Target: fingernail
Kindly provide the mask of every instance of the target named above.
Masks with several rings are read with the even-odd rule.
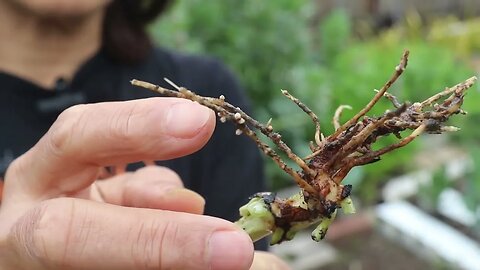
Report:
[[[253,245],[247,234],[237,231],[217,231],[211,236],[209,244],[210,266],[212,270],[235,269],[248,269],[253,259]]]
[[[211,113],[210,109],[196,103],[183,101],[173,104],[170,108],[166,119],[167,127],[166,132],[172,137],[188,139],[193,137],[198,134],[201,128],[205,125],[209,118]]]

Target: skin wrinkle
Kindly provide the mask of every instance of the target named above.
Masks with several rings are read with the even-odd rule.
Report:
[[[85,212],[82,218],[81,226],[76,234],[78,239],[74,239],[76,243],[87,243],[90,237],[90,236],[92,229],[93,222],[88,217],[88,207],[85,207]],[[78,252],[78,257],[82,257],[85,251],[86,245],[84,244],[82,245],[81,245]]]
[[[168,250],[168,245],[166,245],[166,242],[167,232],[172,226],[171,221],[167,221],[164,225],[165,227],[159,239],[160,243],[160,246],[158,252],[158,267],[159,265],[160,269],[164,269],[161,267],[166,267],[164,264],[162,256],[162,254],[165,254],[165,250]],[[178,226],[172,225],[176,227]]]
[[[135,269],[162,269],[162,256],[163,250],[159,243],[162,245],[167,230],[171,221],[167,221],[166,224],[159,226],[158,222],[152,220],[151,224],[142,223],[137,235],[135,244],[132,246],[133,252],[132,252]],[[139,257],[143,257],[142,259],[138,259]],[[155,252],[158,250],[158,253]]]
[[[131,124],[132,119],[135,115],[135,113],[137,109],[138,105],[137,104],[139,103],[136,103],[131,109],[129,112],[127,117],[126,118],[125,126],[124,131],[127,137],[128,137],[128,135],[132,133],[132,122]],[[133,131],[135,130],[134,128]]]
[[[148,122],[144,119],[153,116],[152,115],[152,111],[156,111],[154,106],[149,106],[146,104],[144,104],[148,106],[139,106],[139,104],[134,102],[132,107],[129,106],[127,116],[123,110],[118,110],[118,113],[112,116],[116,119],[111,122],[116,123],[111,127],[113,138],[123,140],[131,140],[132,136],[134,138],[139,129],[134,128],[139,126],[134,124],[137,123]],[[154,133],[156,137],[157,136],[161,136],[165,134],[163,131],[159,132],[156,129]],[[136,119],[134,118],[140,115],[143,119]],[[149,125],[142,128],[150,128],[153,126]],[[155,103],[154,99],[150,99],[150,102]],[[139,144],[140,147],[143,143],[143,142]],[[137,143],[136,139],[133,143]],[[117,132],[120,130],[121,132]]]
[[[183,237],[178,233],[182,232],[185,234],[186,229],[182,229],[173,222],[168,222],[162,236],[161,246],[160,251],[169,250],[169,243],[175,243],[176,249],[181,252],[183,250],[188,246],[196,246],[207,247],[208,242],[204,239],[210,239],[214,231],[209,230],[209,231],[205,238],[202,237],[202,242],[198,243],[198,239],[192,239],[187,237]],[[194,250],[199,254],[193,254],[193,257],[197,258],[201,258],[200,260],[196,259],[195,264],[191,264],[192,260],[185,260],[184,256],[185,254],[177,252],[169,255],[176,255],[174,256],[170,256],[170,261],[179,261],[186,262],[181,266],[185,269],[204,269],[205,263],[210,263],[208,249],[201,248]],[[195,231],[200,229],[194,226],[190,226],[188,229],[190,233],[195,234]],[[168,264],[164,261],[161,269],[171,269]],[[197,264],[202,261],[201,265]],[[162,252],[165,254],[167,252]]]
[[[138,258],[135,251],[135,245],[132,244],[130,250],[130,256],[132,259],[134,265],[137,265],[138,263]],[[126,231],[127,239],[131,240],[129,238],[134,235],[133,230],[134,229],[131,225],[128,229],[127,233]],[[127,242],[132,242],[130,241],[129,241]]]
[[[132,247],[132,256],[136,269],[170,269],[162,259],[165,254],[172,254],[169,250],[169,245],[172,243],[178,243],[179,238],[177,238],[179,229],[177,225],[169,220],[160,226],[156,221],[152,221],[152,223],[147,225],[143,221],[138,232],[135,243]],[[181,251],[183,246],[188,243],[180,243],[177,247],[176,252]],[[143,255],[144,260],[138,260],[139,253]],[[182,254],[173,253],[174,255],[181,256]],[[153,260],[157,258],[157,262]]]
[[[143,236],[144,237],[140,236],[142,244],[141,247],[142,247],[142,251],[141,254],[144,254],[144,258],[143,267],[141,268],[148,269],[148,265],[150,260],[151,260],[151,255],[148,251],[149,242],[153,242],[152,241],[151,238]],[[144,233],[141,234],[143,235],[149,235],[150,231],[148,226],[145,226],[142,230],[146,232]]]
[[[136,240],[132,245],[132,256],[135,267],[140,267],[142,263],[142,256],[138,254],[142,254],[142,252],[138,250],[141,245],[142,237],[144,229],[145,223],[146,222],[142,221],[138,230],[136,233]]]
[[[174,228],[169,231],[166,237],[170,238],[170,242],[176,244],[178,250],[184,250],[186,246],[196,245],[199,246],[207,246],[206,243],[202,241],[202,243],[198,245],[195,243],[185,241],[180,232],[185,230],[180,230],[179,226],[170,226]],[[199,253],[197,258],[201,258],[202,263],[203,262],[209,263],[209,258],[207,252],[205,252],[205,249],[196,249]],[[190,261],[184,261],[187,262],[183,267],[187,269],[199,269],[197,264],[192,265]],[[173,260],[180,260],[180,261],[184,260],[184,254],[180,253],[181,254],[177,254],[177,258],[173,258]],[[210,239],[213,232],[210,231],[205,239]],[[167,248],[168,250],[168,246],[163,247],[167,243],[162,243],[162,249]],[[192,232],[195,230],[193,227]],[[169,269],[171,268],[166,268]]]
[[[125,145],[128,145],[127,152],[131,145],[137,148],[141,146],[143,143],[134,139],[132,140],[136,136],[131,132],[136,130],[132,127],[131,119],[136,114],[135,112],[138,106],[136,103],[133,107],[128,108],[128,112],[125,116],[125,110],[118,110],[112,115],[112,119],[109,119],[107,128],[108,132],[104,135],[109,139],[113,139],[114,141],[125,142]]]
[[[172,243],[178,243],[180,244],[176,247],[180,250],[183,250],[183,245],[180,245],[181,241],[177,241],[177,239],[182,239],[178,237],[179,233],[179,227],[177,226],[172,226],[174,227],[173,231],[170,231],[168,235],[171,239],[173,239]],[[169,247],[165,247],[165,245],[162,241],[160,252],[161,251]],[[165,239],[165,236],[166,235],[164,235],[162,239]],[[159,260],[159,265],[162,266],[160,262]],[[171,225],[170,227],[172,227]],[[163,233],[165,234],[165,232]],[[181,257],[180,259],[182,259]]]
[[[23,216],[12,226],[10,234],[11,235],[12,243],[16,243],[18,248],[26,251],[27,256],[32,257],[30,258],[35,258],[37,253],[30,247],[34,247],[33,231],[35,230],[36,220],[38,220],[41,213],[37,208],[32,209],[34,210],[28,212]]]
[[[72,200],[58,199],[50,211],[43,211],[44,213],[38,220],[35,233],[33,234],[37,260],[40,262],[44,269],[71,269],[71,265],[67,264],[69,258],[67,254],[76,254],[71,250],[75,251],[74,234],[72,234],[75,223],[76,201]],[[47,235],[51,236],[52,232],[57,234],[56,238],[49,240],[58,240],[62,245],[63,249],[59,250],[57,246],[51,245],[56,243],[45,239],[46,234]],[[60,216],[70,216],[69,223],[63,226],[62,230],[56,230],[61,224],[55,223],[58,221]],[[44,206],[49,205],[45,203]],[[50,215],[44,215],[48,213]]]
[[[116,141],[127,141],[129,142],[124,144],[130,146],[126,149],[118,149],[118,154],[121,155],[124,153],[130,152],[132,148],[138,149],[139,152],[143,152],[150,156],[156,156],[158,145],[185,144],[185,140],[193,139],[191,138],[181,139],[175,138],[168,135],[168,131],[165,130],[165,126],[160,124],[151,124],[154,123],[153,119],[160,119],[164,118],[166,108],[158,110],[153,106],[148,105],[140,107],[139,105],[135,104],[133,109],[131,109],[126,116],[125,113],[118,113],[119,116],[109,121],[111,123],[109,130],[113,130],[115,132],[107,132],[102,136],[106,136],[108,140],[112,138]],[[138,137],[135,130],[149,130],[143,136],[142,140],[132,139]],[[202,131],[206,128],[204,124],[199,130],[195,136],[202,135]],[[170,103],[166,106],[170,107],[184,101],[175,101],[177,102]],[[124,134],[119,134],[119,130],[125,130],[128,129]],[[150,102],[157,104],[158,100],[151,99]],[[98,158],[102,159],[102,153],[98,153]],[[142,116],[143,119],[135,119],[136,116]],[[144,123],[140,127],[137,123]],[[182,149],[179,153],[184,153]]]
[[[47,248],[46,245],[46,241],[44,237],[42,237],[41,240],[43,250],[47,251],[46,250]],[[45,256],[46,261],[51,261],[51,258],[49,257],[48,252],[45,252]]]
[[[84,137],[87,132],[88,124],[89,123],[86,111],[88,107],[87,108],[88,104],[84,104],[86,105],[83,105],[84,112],[80,113],[80,115],[79,117],[75,119],[77,126],[78,131],[73,132],[72,136]],[[75,156],[77,155],[73,155],[73,158],[77,157]]]
[[[70,249],[72,249],[72,240],[73,234],[71,233],[75,230],[72,230],[74,223],[75,214],[76,210],[75,204],[75,200],[70,200],[71,202],[69,209],[70,209],[70,219],[67,225],[66,230],[66,234],[64,247],[60,262],[59,261],[60,266],[64,267],[65,266],[69,266],[66,264],[67,258],[67,254],[70,253]]]
[[[158,241],[157,241],[160,230],[160,226],[156,226],[156,222],[152,221],[151,233],[152,237],[150,238],[148,242],[150,243],[150,252],[146,252],[147,254],[149,253],[153,255],[149,257],[147,261],[146,259],[147,269],[153,268],[156,269],[161,269],[161,261],[162,263],[161,256],[160,257],[162,248],[159,249],[159,253],[157,256],[156,261],[154,261],[155,257],[155,251]]]
[[[153,237],[143,237],[142,243],[143,241],[142,249],[144,256],[143,268],[145,269],[149,269],[149,266],[152,260],[152,252],[151,245],[152,247],[154,240],[151,238]],[[152,227],[151,229],[152,224],[149,226],[144,227],[145,235],[150,236],[152,231]]]
[[[47,204],[42,204],[28,211],[20,218],[15,223],[12,227],[9,233],[8,238],[18,254],[26,254],[32,261],[37,263],[47,269],[44,259],[49,259],[50,257],[47,251],[44,237],[40,238],[40,244],[35,238],[36,232],[39,228],[41,218],[42,218],[47,210],[48,206]],[[23,249],[26,252],[22,252]]]

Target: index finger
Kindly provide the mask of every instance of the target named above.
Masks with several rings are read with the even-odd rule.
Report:
[[[32,199],[53,197],[63,194],[73,193],[86,187],[94,181],[101,167],[113,164],[128,163],[144,160],[161,160],[174,158],[195,152],[207,142],[213,132],[215,124],[215,117],[212,111],[196,103],[187,100],[172,98],[152,98],[148,99],[121,102],[110,102],[75,106],[62,113],[46,134],[33,148],[13,162],[6,174],[5,203],[10,199],[9,195],[16,193],[14,189],[19,189]]]

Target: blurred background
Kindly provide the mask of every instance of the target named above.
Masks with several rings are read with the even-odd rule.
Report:
[[[308,142],[313,139],[314,129],[310,119],[280,93],[280,89],[287,89],[314,110],[321,120],[323,132],[329,135],[333,129],[331,122],[334,111],[342,103],[353,107],[353,111],[346,111],[341,119],[346,120],[365,105],[374,95],[373,89],[382,87],[397,65],[404,48],[411,51],[408,69],[390,91],[404,101],[418,101],[477,74],[480,68],[480,2],[476,0],[399,1],[391,0],[277,0],[273,1],[235,0],[177,0],[168,13],[151,27],[151,32],[160,45],[182,51],[214,56],[228,65],[241,81],[251,99],[255,118],[263,122],[273,117],[273,124],[298,155],[303,156],[309,153]],[[339,217],[333,224],[325,241],[317,243],[310,240],[309,231],[294,240],[272,248],[272,251],[287,259],[294,269],[480,269],[480,167],[480,83],[468,92],[464,106],[469,115],[453,117],[453,124],[461,128],[460,132],[437,136],[423,136],[399,151],[385,155],[381,162],[354,169],[344,182],[354,185],[353,198],[358,210],[356,215]],[[293,181],[272,162],[266,161],[266,169],[271,189],[287,195],[292,189]],[[383,99],[370,114],[380,114],[392,105]],[[392,143],[396,138],[388,138],[379,144]]]

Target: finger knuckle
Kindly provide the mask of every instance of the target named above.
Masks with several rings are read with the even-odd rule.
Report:
[[[89,226],[78,226],[76,225],[85,223],[80,216],[75,218],[75,200],[70,198],[59,198],[42,203],[38,206],[27,212],[13,227],[11,234],[11,238],[19,251],[47,268],[62,267],[68,267],[69,256],[80,256],[85,248],[81,245],[87,241],[82,241],[81,237],[86,238],[88,237]],[[76,239],[74,244],[71,239]]]
[[[151,223],[144,222],[140,223],[138,227],[134,230],[132,236],[134,239],[131,252],[136,269],[164,269],[163,261],[165,241],[166,241],[165,236],[175,230],[173,225],[169,221],[161,223],[159,222],[149,222]]]
[[[38,231],[41,226],[41,221],[49,207],[45,204],[40,204],[40,205],[28,211],[22,216],[18,220],[12,227],[9,234],[9,242],[19,255],[28,261],[32,261],[41,264],[45,264],[45,259],[50,257],[50,253],[44,244],[44,239],[38,238]]]
[[[10,183],[11,179],[14,179],[14,181],[18,181],[18,176],[23,172],[29,169],[28,158],[26,158],[27,153],[21,156],[12,161],[9,165],[5,173],[5,181]]]
[[[195,229],[191,230],[191,234],[187,233],[191,228],[181,225],[174,220],[163,220],[146,223],[142,223],[135,231],[132,252],[136,266],[142,269],[204,269],[208,268],[208,256],[204,237],[201,237]],[[185,260],[185,254],[189,254],[189,260]]]
[[[67,109],[61,113],[47,134],[48,142],[52,152],[58,155],[63,155],[68,154],[68,149],[73,136],[77,133],[81,133],[85,125],[82,121],[87,111],[88,105],[81,104],[73,106]]]
[[[135,119],[137,114],[138,106],[134,104],[126,109],[127,111],[123,107],[111,116],[108,126],[108,133],[111,137],[117,141],[123,142],[127,145],[131,145],[135,147],[141,147],[142,145],[135,137],[135,132],[137,131],[134,126]]]
[[[36,252],[36,248],[33,242],[33,235],[34,231],[37,226],[43,211],[40,207],[35,207],[35,208],[27,212],[13,225],[9,235],[9,239],[12,244],[18,249],[23,249],[29,256],[34,257],[39,252]]]

